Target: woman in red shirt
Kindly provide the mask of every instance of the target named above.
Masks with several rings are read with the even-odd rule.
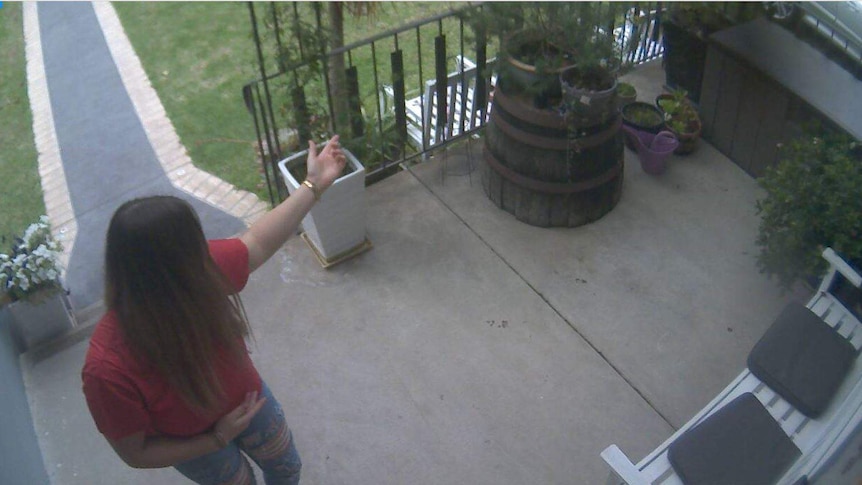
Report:
[[[174,467],[196,483],[254,483],[254,476],[244,454],[253,459],[262,469],[267,484],[299,483],[300,460],[282,410],[250,361],[244,340],[251,332],[237,293],[244,287],[249,274],[270,258],[296,230],[307,211],[340,174],[346,161],[335,136],[318,155],[315,143],[309,142],[306,184],[235,239],[206,242],[197,216],[189,204],[175,197],[159,196],[128,201],[115,212],[108,230],[106,248],[106,303],[108,310],[94,329],[82,374],[84,393],[96,426],[127,465],[138,468]]]

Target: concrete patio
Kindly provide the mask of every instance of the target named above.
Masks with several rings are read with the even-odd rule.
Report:
[[[602,484],[609,472],[598,453],[614,442],[636,461],[668,437],[739,372],[750,349],[787,301],[808,296],[785,294],[755,268],[756,200],[762,194],[755,181],[705,142],[693,156],[672,158],[668,171],[658,178],[643,173],[634,153],[627,151],[623,195],[617,207],[598,222],[574,229],[544,229],[525,225],[493,205],[483,192],[478,168],[469,176],[441,175],[441,155],[369,187],[367,223],[373,250],[326,271],[320,268],[300,238],[294,238],[253,276],[242,296],[254,330],[253,360],[285,409],[304,462],[303,484],[434,484]],[[85,328],[51,356],[24,355],[22,364],[36,432],[51,481],[56,484],[125,483],[188,483],[174,470],[134,470],[125,466],[95,429],[80,390],[80,372],[87,347]],[[663,72],[655,61],[625,76],[648,101],[661,91]],[[467,164],[462,146],[449,149],[447,167]],[[474,148],[474,163],[480,163],[478,144]]]

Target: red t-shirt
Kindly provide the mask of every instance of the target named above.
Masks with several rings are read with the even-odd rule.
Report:
[[[186,437],[202,433],[211,427],[219,417],[239,405],[247,392],[261,391],[261,380],[248,355],[238,364],[218,365],[216,371],[227,397],[222,410],[214,417],[202,417],[194,413],[162,375],[138,365],[124,342],[115,311],[109,310],[98,323],[92,336],[82,373],[83,389],[88,406],[99,431],[113,441],[143,430],[148,435],[163,435]],[[248,278],[248,248],[238,239],[209,241],[210,253],[221,270],[233,284],[238,293],[244,287]]]

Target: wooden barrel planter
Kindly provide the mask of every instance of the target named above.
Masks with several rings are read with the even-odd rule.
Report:
[[[546,227],[576,227],[599,219],[613,208],[620,199],[623,180],[623,141],[619,114],[601,125],[569,127],[566,117],[552,110],[535,109],[528,99],[508,95],[498,86],[495,90],[491,117],[485,128],[484,159],[482,178],[485,192],[497,206],[515,215],[518,220],[532,225]]]

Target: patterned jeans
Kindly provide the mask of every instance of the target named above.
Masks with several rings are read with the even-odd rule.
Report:
[[[295,485],[299,483],[301,466],[300,458],[294,444],[291,431],[288,427],[281,407],[264,382],[261,389],[266,402],[250,423],[247,429],[224,448],[218,451],[175,465],[176,469],[188,478],[201,485],[243,485],[256,483],[252,469],[245,455],[251,458],[263,470],[265,483],[269,485]]]

